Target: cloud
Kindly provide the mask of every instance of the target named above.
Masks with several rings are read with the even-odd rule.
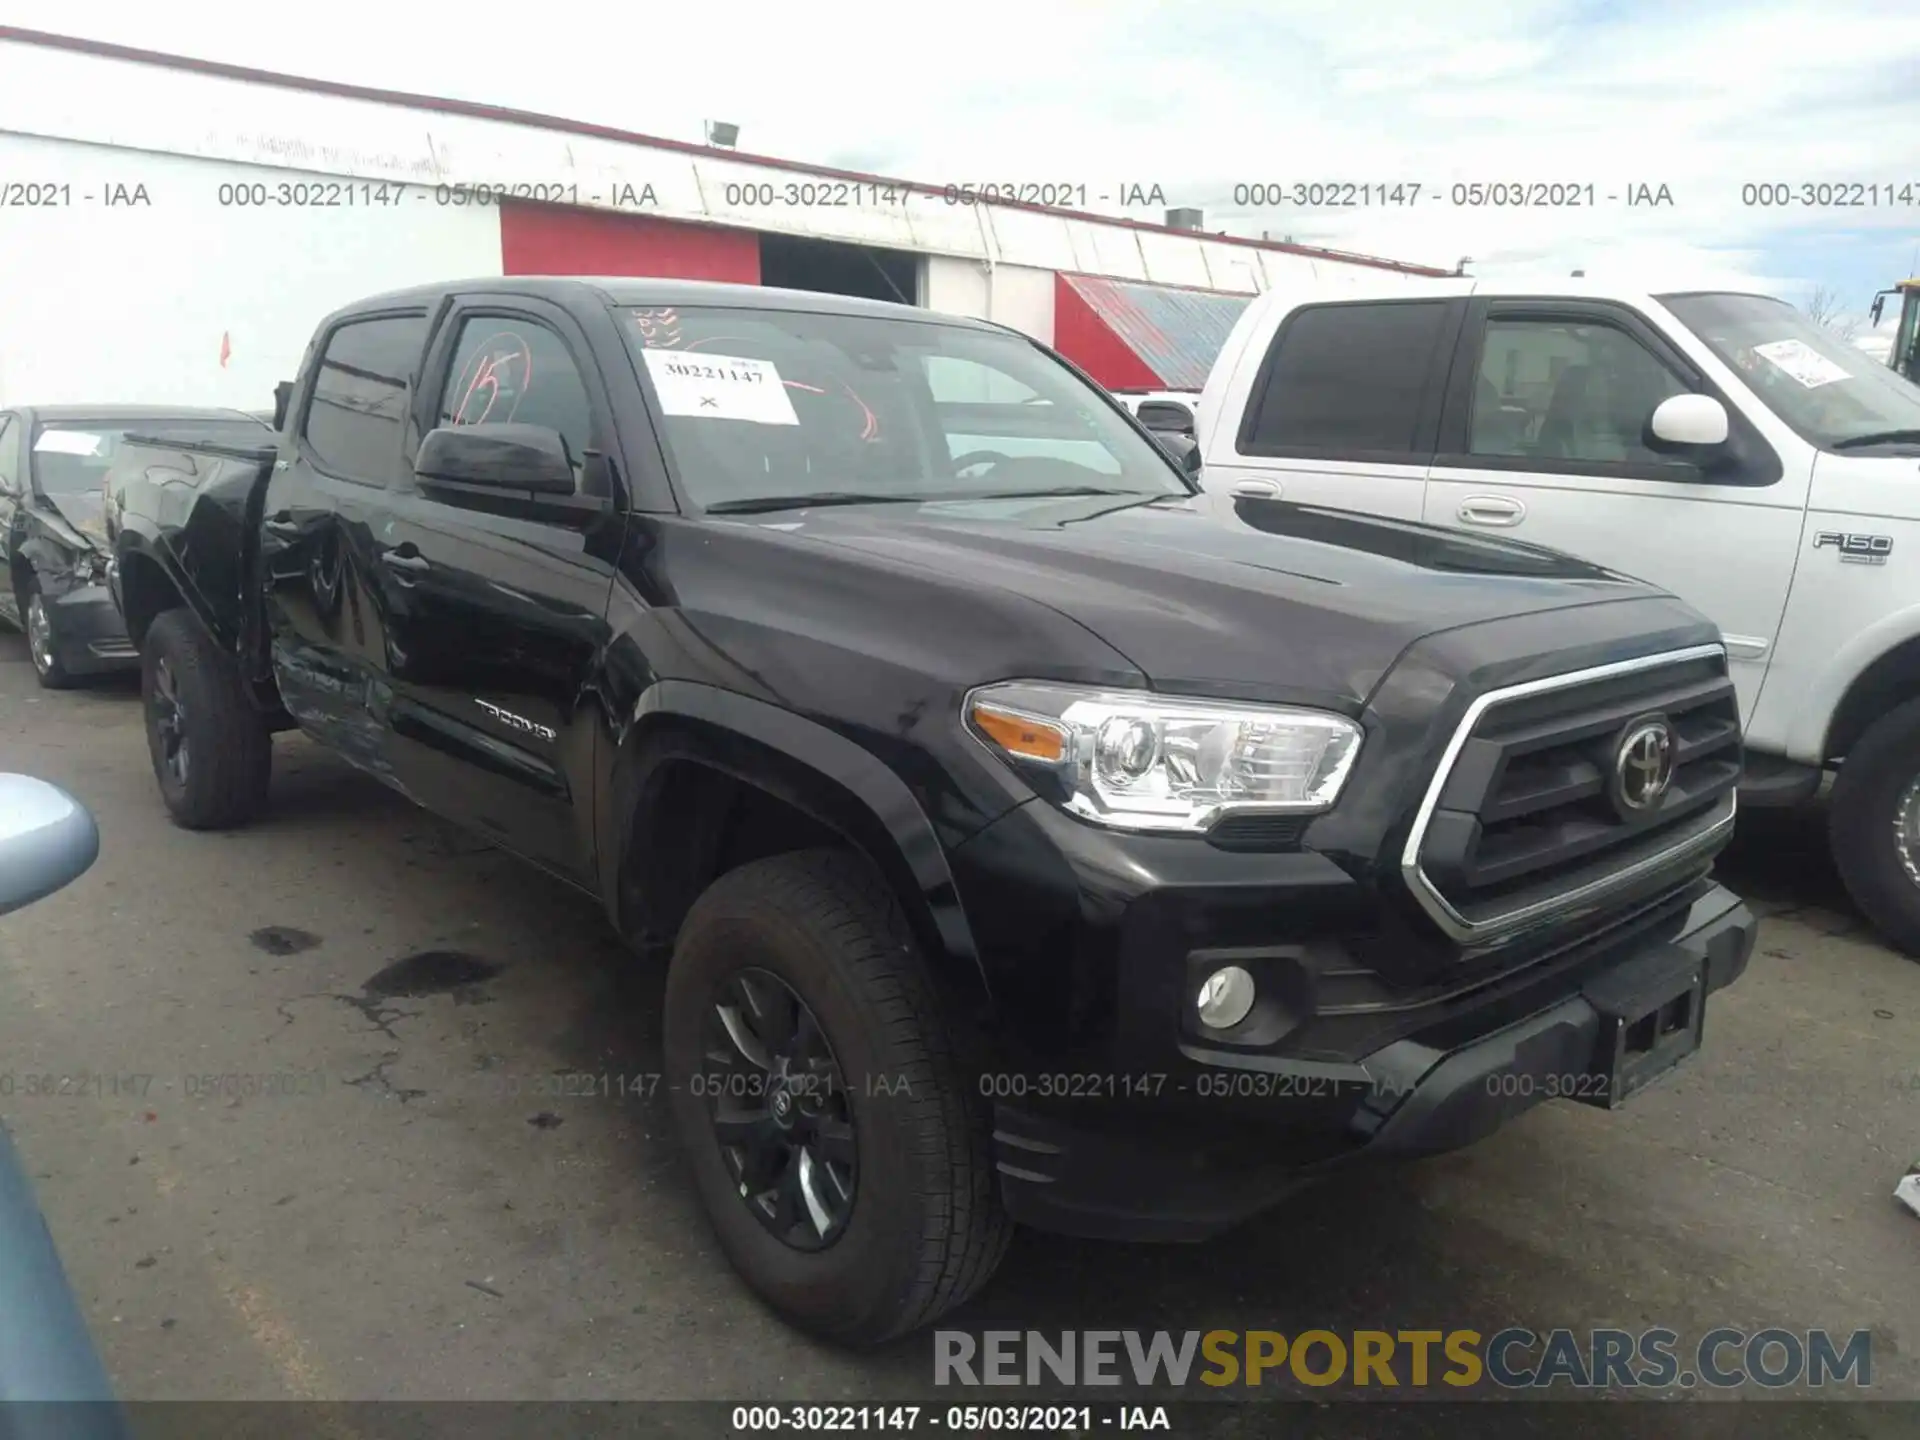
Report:
[[[100,0],[13,0],[14,23],[359,83],[488,101],[693,140],[714,117],[742,125],[741,148],[932,181],[1054,180],[1116,195],[1121,184],[1159,185],[1169,205],[1199,205],[1211,227],[1451,266],[1463,254],[1481,275],[1586,271],[1640,284],[1732,284],[1793,296],[1822,283],[1865,301],[1905,267],[1920,225],[1920,7],[1881,0],[1625,0],[1372,0],[1208,0],[986,0],[920,9],[868,0],[733,0],[725,6],[607,8],[581,0],[545,0],[535,25],[496,22],[493,10],[417,12],[363,0],[339,0],[290,48],[281,17],[227,0],[156,10]],[[1251,203],[1251,185],[1331,182],[1421,186],[1420,203],[1339,208]],[[1453,203],[1453,185],[1546,182],[1593,193],[1593,204],[1559,209]],[[1628,206],[1636,185],[1667,188],[1671,205]],[[1801,200],[1874,199],[1850,207]],[[1832,186],[1881,185],[1873,196]]]

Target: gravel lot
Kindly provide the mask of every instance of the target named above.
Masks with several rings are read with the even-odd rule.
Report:
[[[932,1348],[924,1337],[858,1358],[801,1339],[756,1305],[725,1267],[682,1181],[664,1098],[538,1094],[556,1070],[632,1076],[658,1070],[657,973],[616,946],[594,903],[499,854],[459,837],[295,736],[279,740],[272,814],[244,833],[189,836],[167,823],[148,766],[133,687],[109,683],[58,696],[37,690],[19,636],[0,634],[0,764],[67,785],[95,811],[105,839],[97,867],[72,888],[0,925],[0,1069],[16,1078],[1,1101],[120,1394],[131,1399],[874,1399],[927,1392]],[[1874,1392],[1920,1399],[1920,1288],[1913,1283],[1920,1228],[1888,1195],[1920,1140],[1920,967],[1875,945],[1845,901],[1808,818],[1748,817],[1724,876],[1768,917],[1749,974],[1710,1009],[1707,1049],[1689,1068],[1615,1115],[1564,1104],[1541,1108],[1479,1148],[1409,1169],[1331,1181],[1231,1236],[1199,1248],[1127,1248],[1023,1235],[991,1289],[948,1323],[957,1328],[1253,1329],[1665,1325],[1691,1337],[1716,1326],[1874,1329]],[[27,1075],[128,1076],[122,1094],[26,1095]],[[1840,1434],[1896,1434],[1892,1413],[1856,1403]],[[295,1093],[224,1095],[209,1077],[265,1075]]]

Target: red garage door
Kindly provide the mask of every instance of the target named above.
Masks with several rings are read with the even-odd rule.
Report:
[[[500,212],[503,273],[507,275],[587,275],[664,277],[760,284],[759,236],[754,232],[599,211],[506,202]]]

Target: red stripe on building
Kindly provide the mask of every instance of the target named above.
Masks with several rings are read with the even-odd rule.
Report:
[[[759,236],[756,232],[672,221],[653,217],[509,202],[499,206],[503,273],[507,275],[590,275],[674,278],[760,284]]]
[[[1096,381],[1109,389],[1132,388],[1159,389],[1165,384],[1062,275],[1055,274],[1054,349],[1084,369]]]

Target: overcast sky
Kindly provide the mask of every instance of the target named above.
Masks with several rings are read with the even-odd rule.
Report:
[[[163,8],[85,0],[9,0],[9,23],[330,79],[514,106],[665,136],[698,140],[706,118],[739,123],[741,149],[930,181],[1056,181],[1114,194],[1122,184],[1160,185],[1168,204],[1202,207],[1208,226],[1448,266],[1467,255],[1479,275],[1581,269],[1649,285],[1741,283],[1797,299],[1821,285],[1861,312],[1875,290],[1920,268],[1920,0],[1626,0],[1186,0],[964,0],[960,3],[835,0],[620,6],[576,0],[458,10],[334,0],[295,23],[283,6],[213,0]],[[1308,211],[1234,206],[1235,185],[1320,181],[1422,184],[1418,207]],[[1551,211],[1452,207],[1445,198],[1455,180],[1594,184],[1597,207]],[[1816,209],[1743,205],[1743,183],[1880,183],[1879,206]],[[1672,206],[1629,208],[1626,192],[1668,186]]]

